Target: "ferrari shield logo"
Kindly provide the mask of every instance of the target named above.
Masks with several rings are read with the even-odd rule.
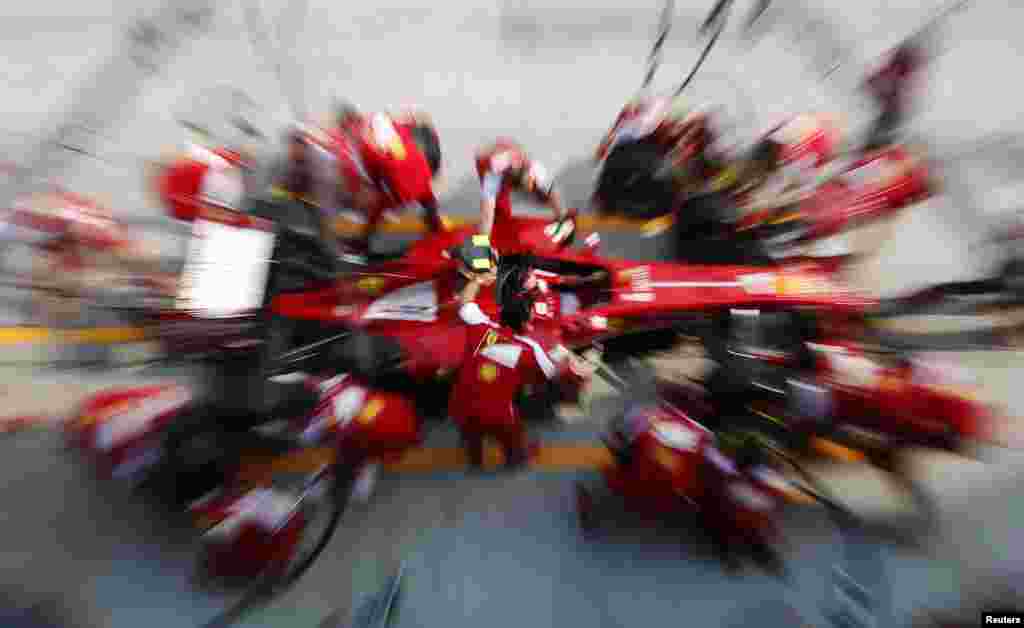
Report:
[[[371,423],[379,414],[383,407],[383,403],[378,399],[372,399],[365,407],[357,420],[360,423],[365,425]]]
[[[489,383],[496,380],[498,372],[496,365],[488,363],[481,366],[479,373],[480,380]]]
[[[368,294],[377,294],[382,290],[385,283],[384,279],[380,277],[367,277],[358,281],[356,285],[358,289]]]

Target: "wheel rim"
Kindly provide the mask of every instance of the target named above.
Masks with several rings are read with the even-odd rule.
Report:
[[[355,477],[351,470],[341,470],[336,468],[325,472],[308,489],[317,493],[308,497],[311,501],[304,512],[316,511],[315,519],[306,523],[299,543],[285,569],[278,587],[289,587],[307,572],[327,547],[337,529],[348,502],[350,489]]]
[[[325,470],[321,472],[322,477],[311,480],[303,489],[320,493],[303,498],[304,503],[300,505],[304,515],[315,512],[314,519],[305,524],[296,547],[292,548],[291,556],[284,563],[272,562],[259,574],[247,583],[241,583],[244,590],[241,600],[229,611],[229,615],[245,612],[248,608],[257,606],[287,589],[305,574],[327,547],[337,529],[348,502],[348,491],[355,475],[350,471]],[[237,589],[232,584],[209,576],[204,567],[205,556],[201,555],[196,571],[197,584],[210,591]]]

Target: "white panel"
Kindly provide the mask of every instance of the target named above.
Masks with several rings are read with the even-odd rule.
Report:
[[[263,301],[275,238],[274,234],[260,230],[234,227],[200,219],[195,224],[195,229],[184,271],[178,307],[197,311],[206,316],[213,317],[231,316],[259,309]]]
[[[424,282],[405,287],[388,294],[372,303],[363,318],[367,319],[404,320],[424,322],[434,322],[437,317],[438,302],[436,290],[433,282]]]

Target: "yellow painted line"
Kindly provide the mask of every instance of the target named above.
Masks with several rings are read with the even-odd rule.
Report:
[[[563,471],[599,469],[611,464],[612,459],[606,448],[597,444],[543,444],[529,465],[529,470],[542,471]],[[274,458],[252,458],[244,461],[240,480],[247,482],[258,482],[276,473],[310,473],[335,460],[335,450],[331,448],[318,448]],[[465,471],[470,469],[468,458],[462,448],[450,447],[446,448],[417,448],[409,451],[400,460],[383,465],[386,470],[397,473],[431,473],[451,471]],[[503,457],[499,447],[489,445],[485,450],[484,468],[496,468],[502,463]]]
[[[63,330],[29,327],[11,327],[9,328],[0,328],[0,345],[35,344],[51,343],[60,344],[77,344],[84,343],[111,344],[144,341],[148,336],[146,330],[140,327],[117,327],[76,330]]]
[[[53,335],[51,330],[43,328],[19,327],[14,327],[10,328],[0,328],[0,345],[25,344],[41,343],[50,340]]]
[[[601,445],[585,443],[570,444],[544,444],[527,467],[532,471],[562,472],[605,469],[614,463],[607,449]],[[275,458],[244,460],[237,479],[243,486],[252,487],[269,483],[275,473],[293,473],[298,474],[315,472],[335,459],[335,450],[328,448],[319,448]],[[384,465],[388,471],[401,474],[430,473],[466,471],[471,469],[465,452],[460,448],[417,448],[408,452],[401,460]],[[493,445],[485,448],[484,469],[495,469],[503,463],[503,456],[499,448]],[[804,504],[816,504],[815,500],[802,492],[792,489],[784,492],[783,497],[791,503]]]
[[[581,231],[631,232],[652,234],[665,230],[672,222],[671,216],[665,216],[651,220],[643,220],[629,219],[624,217],[583,215],[577,218],[577,229]],[[393,222],[383,221],[379,226],[380,233],[401,234],[417,234],[426,232],[425,223],[416,215],[403,215]],[[364,226],[345,217],[335,219],[334,227],[337,234],[342,237],[355,237],[361,235]],[[477,224],[477,220],[473,218],[459,217],[446,215],[441,218],[447,227],[452,229]]]
[[[866,456],[861,452],[844,446],[829,440],[814,438],[811,443],[812,450],[823,455],[845,462],[861,462],[866,460]]]

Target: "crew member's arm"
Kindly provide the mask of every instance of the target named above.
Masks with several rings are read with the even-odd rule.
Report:
[[[493,284],[496,279],[496,269],[484,274],[473,276],[459,294],[459,301],[464,306],[472,304],[475,309],[479,312],[479,309],[475,302],[481,288]],[[468,322],[463,316],[463,320],[469,324],[476,324]],[[460,309],[460,317],[462,311]]]
[[[530,190],[540,201],[545,203],[552,211],[556,222],[561,221],[565,212],[560,195],[555,188],[553,179],[548,173],[547,169],[539,163],[534,162],[529,165],[528,175],[530,182]]]
[[[481,190],[481,220],[480,233],[486,235],[490,235],[492,231],[495,217],[497,199],[503,183],[503,174],[491,171],[487,173],[483,178]]]
[[[578,357],[562,345],[558,345],[548,351],[532,338],[520,336],[518,339],[530,347],[536,367],[543,379],[556,386],[562,400],[568,402],[578,402],[583,388],[595,372],[596,368],[586,360]]]
[[[561,197],[557,190],[552,189],[546,194],[547,198],[547,205],[553,211],[555,221],[561,221],[566,214],[567,213],[562,202]]]

